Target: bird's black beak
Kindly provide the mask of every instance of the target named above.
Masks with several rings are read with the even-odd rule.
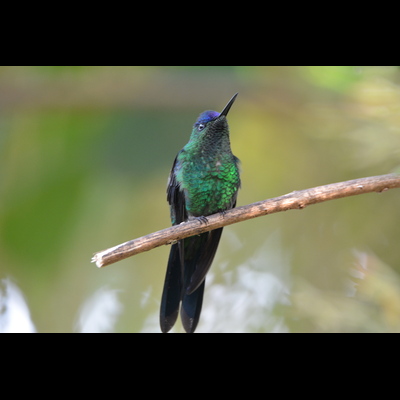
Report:
[[[238,94],[237,92],[229,101],[223,110],[220,114],[220,116],[223,115],[226,117],[230,109],[236,98]]]

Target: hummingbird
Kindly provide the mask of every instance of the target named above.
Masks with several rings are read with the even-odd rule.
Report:
[[[167,199],[170,206],[170,214],[172,225],[176,225],[189,220],[198,219],[200,223],[207,223],[207,216],[228,210],[235,207],[240,184],[239,159],[233,155],[231,150],[227,115],[238,94],[237,92],[229,101],[221,113],[214,111],[205,111],[199,115],[193,127],[189,141],[176,156],[168,179],[167,190]],[[202,234],[183,239],[172,245],[169,257],[161,302],[160,317],[160,323],[161,331],[166,333],[174,326],[180,309],[181,321],[186,332],[193,333],[199,321],[202,306],[206,275],[212,263],[219,243],[223,228],[219,228]]]

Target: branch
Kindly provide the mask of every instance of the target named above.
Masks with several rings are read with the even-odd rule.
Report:
[[[340,198],[373,192],[382,192],[394,188],[400,188],[400,175],[394,174],[389,174],[358,179],[326,185],[294,192],[278,197],[261,201],[229,210],[224,213],[219,213],[207,216],[207,223],[197,219],[176,225],[118,245],[108,249],[95,253],[92,260],[100,268],[137,254],[144,252],[163,245],[172,244],[187,237],[196,235],[225,226],[265,215],[293,209],[302,209],[309,205]]]

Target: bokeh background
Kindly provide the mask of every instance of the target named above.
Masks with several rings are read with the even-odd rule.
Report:
[[[229,115],[232,150],[241,159],[242,183],[237,205],[243,205],[298,190],[339,181],[400,171],[400,68],[394,67],[38,67],[0,67],[0,331],[73,332],[158,332],[158,313],[169,248],[165,246],[100,269],[90,262],[92,253],[170,226],[169,212],[166,200],[166,181],[175,156],[188,140],[192,125],[200,112],[209,109],[220,111],[235,92],[240,93]],[[400,190],[391,190],[386,193],[361,195],[259,218],[225,228],[217,254],[207,280],[204,305],[197,332],[400,332]],[[173,331],[183,332],[179,321]]]

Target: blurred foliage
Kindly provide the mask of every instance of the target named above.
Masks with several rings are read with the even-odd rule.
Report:
[[[122,332],[158,331],[158,311],[169,248],[159,248],[99,270],[89,261],[94,252],[166,227],[170,224],[165,192],[166,180],[176,154],[188,140],[192,125],[199,113],[207,109],[220,110],[235,92],[240,93],[229,116],[233,152],[241,159],[242,185],[238,200],[241,205],[306,188],[354,178],[400,171],[400,69],[396,67],[37,67],[0,67],[0,279],[10,279],[22,290],[37,332],[89,331],[88,303],[100,314],[115,313],[112,326],[102,330]],[[363,195],[260,218],[226,228],[208,279],[199,332],[396,332],[400,330],[400,268],[397,244],[400,239],[399,191],[392,190],[382,194]],[[6,303],[0,301],[0,316],[5,314]],[[7,290],[0,287],[0,300],[6,298]]]

